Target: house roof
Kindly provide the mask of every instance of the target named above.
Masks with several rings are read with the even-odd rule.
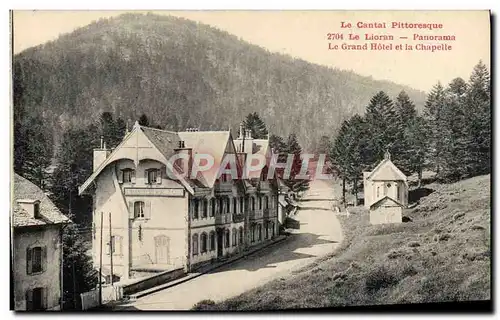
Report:
[[[60,212],[60,211],[40,188],[20,175],[14,173],[13,194],[11,222],[14,227],[38,226],[56,224],[69,223],[72,221]],[[26,203],[40,202],[40,218],[34,218],[17,202],[20,200]]]
[[[174,149],[178,147],[178,142],[181,140],[176,132],[172,132],[158,129],[141,126],[142,130],[146,136],[165,157],[167,160],[175,153]]]
[[[188,132],[184,131],[178,133],[180,139],[184,141],[186,148],[191,148],[193,156],[197,154],[207,154],[213,157],[214,161],[214,165],[212,169],[198,173],[197,180],[207,187],[212,188],[217,178],[218,169],[222,162],[227,149],[231,134],[230,131],[204,131]]]
[[[374,169],[374,170],[369,173],[366,178],[368,180],[391,181],[407,181],[407,177],[397,168],[391,160],[386,158],[379,163]]]
[[[393,202],[399,206],[404,207],[404,206],[400,201],[393,199],[393,198],[386,195],[386,196],[383,197],[377,200],[370,205],[370,209],[377,204],[387,199],[388,200]]]

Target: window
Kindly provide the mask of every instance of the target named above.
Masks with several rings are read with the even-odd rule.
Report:
[[[199,200],[197,199],[193,199],[193,219],[198,219],[199,215]]]
[[[244,234],[243,231],[243,227],[240,227],[239,230],[239,243],[240,245],[243,244],[244,240],[243,238]]]
[[[264,196],[264,209],[268,209],[269,205],[269,200],[267,196]]]
[[[252,202],[251,206],[252,210],[255,210],[255,198],[253,197],[251,197],[251,204]]]
[[[210,212],[210,216],[213,217],[215,216],[215,208],[216,210],[215,205],[216,205],[215,198],[211,198],[210,203],[211,210]]]
[[[275,235],[275,231],[274,222],[271,222],[272,237],[276,236]]]
[[[31,253],[32,251],[32,257],[31,255],[32,263],[32,270],[31,268],[32,273],[35,273],[42,272],[43,268],[42,267],[42,247],[33,247]]]
[[[226,204],[225,209],[226,207],[226,213],[229,213],[230,211],[230,198],[228,197],[224,198],[226,199]]]
[[[42,246],[38,246],[34,247],[27,248],[26,254],[27,252],[26,260],[27,274],[34,274],[43,272],[45,270],[46,262],[46,247]]]
[[[377,187],[377,191],[376,193],[377,199],[380,195],[380,187]]]
[[[223,212],[223,206],[224,202],[222,201],[224,201],[222,197],[220,198],[219,199],[219,213],[222,214]]]
[[[214,251],[215,249],[215,233],[216,232],[212,231],[210,233],[210,251]]]
[[[230,231],[226,229],[225,232],[225,248],[229,248],[230,246]]]
[[[259,209],[262,209],[262,198],[263,197],[259,196]]]
[[[255,232],[256,230],[255,225],[252,225],[250,229],[251,235],[251,242],[255,242]]]
[[[146,171],[146,178],[147,184],[161,184],[161,171],[158,169],[149,169],[147,170]]]
[[[234,248],[237,244],[237,232],[236,228],[233,228],[232,233],[233,233],[232,236],[232,245]]]
[[[107,254],[110,255],[112,254],[110,253],[115,253],[116,244],[115,243],[115,236],[111,236],[110,242],[108,242]]]
[[[192,247],[193,247],[192,249],[193,255],[197,255],[199,250],[198,249],[198,235],[196,234],[195,233],[192,237]]]
[[[258,240],[261,241],[262,239],[262,225],[260,224],[258,224]]]
[[[135,182],[135,171],[132,169],[128,168],[121,170],[121,181],[118,182],[125,183]]]
[[[112,252],[113,254],[114,255],[121,255],[121,237],[116,235],[113,235],[111,238],[111,243],[108,242],[107,254],[110,255]]]
[[[269,233],[270,223],[266,223],[265,234],[265,239],[268,239],[269,237]]]
[[[401,199],[400,192],[400,187],[398,184],[396,188],[397,196],[397,200],[400,200]]]
[[[135,202],[134,203],[134,218],[143,218],[145,217],[144,213],[144,209],[145,205],[143,201],[137,201]]]
[[[37,218],[40,216],[40,204],[39,202],[35,202],[34,205],[34,217]]]
[[[203,202],[203,207],[202,216],[203,218],[207,218],[208,210],[208,200],[204,199]]]
[[[43,310],[46,309],[46,289],[42,287],[32,289],[26,291],[26,310],[31,311]]]
[[[201,253],[203,253],[207,252],[207,235],[206,233],[202,233],[200,238],[201,246]]]
[[[236,214],[237,212],[237,198],[233,198],[233,213]]]
[[[244,211],[244,198],[242,197],[240,197],[240,213],[243,213]]]

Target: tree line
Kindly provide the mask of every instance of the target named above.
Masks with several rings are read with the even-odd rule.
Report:
[[[418,113],[414,104],[403,90],[393,101],[385,92],[381,91],[372,97],[364,115],[356,115],[344,121],[330,149],[330,154],[343,181],[345,202],[345,184],[350,183],[356,199],[362,180],[362,172],[372,170],[383,158],[384,152],[389,151],[393,162],[407,176],[417,174],[418,186],[421,185],[423,169],[435,172],[437,180],[444,182],[450,182],[482,174],[488,174],[491,170],[490,158],[491,136],[490,77],[487,67],[480,61],[474,68],[468,82],[460,78],[455,78],[445,87],[438,82],[428,95],[422,115]]]

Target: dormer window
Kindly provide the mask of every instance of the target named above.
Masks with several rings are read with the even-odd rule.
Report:
[[[18,199],[17,202],[22,209],[31,217],[35,219],[37,219],[41,217],[40,210],[40,202],[39,200],[27,199]]]
[[[40,216],[40,204],[39,202],[35,202],[34,205],[34,216],[35,218],[39,218]]]
[[[128,168],[126,168],[121,170],[121,181],[118,182],[122,183],[135,183],[135,170]]]
[[[145,179],[147,184],[161,184],[161,180],[162,178],[160,169],[149,169],[145,171]]]

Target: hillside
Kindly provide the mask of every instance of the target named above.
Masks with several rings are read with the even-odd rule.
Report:
[[[260,47],[245,42],[226,32],[188,20],[169,16],[126,14],[112,19],[100,20],[45,44],[28,49],[14,56],[14,108],[22,109],[27,114],[41,114],[47,124],[47,130],[53,130],[57,143],[62,131],[70,126],[80,127],[96,120],[102,111],[111,111],[114,115],[134,121],[143,113],[158,123],[171,130],[199,127],[205,129],[236,128],[248,112],[258,112],[274,134],[286,135],[294,130],[306,149],[324,135],[333,135],[344,119],[358,112],[363,112],[370,98],[378,91],[385,90],[392,98],[404,89],[419,107],[423,106],[426,95],[422,92],[386,81],[376,81],[369,77],[363,77],[351,72],[321,66],[280,54],[271,53]]]
[[[490,179],[490,175],[476,177],[449,185],[433,184],[424,186],[433,193],[421,198],[418,205],[404,214],[414,221],[395,225],[370,226],[366,210],[360,210],[348,217],[342,217],[343,230],[346,237],[340,250],[291,276],[274,281],[239,296],[217,304],[208,301],[198,304],[197,309],[208,310],[261,310],[295,308],[307,308],[410,303],[426,303],[471,300],[487,300],[491,298],[491,280]]]

